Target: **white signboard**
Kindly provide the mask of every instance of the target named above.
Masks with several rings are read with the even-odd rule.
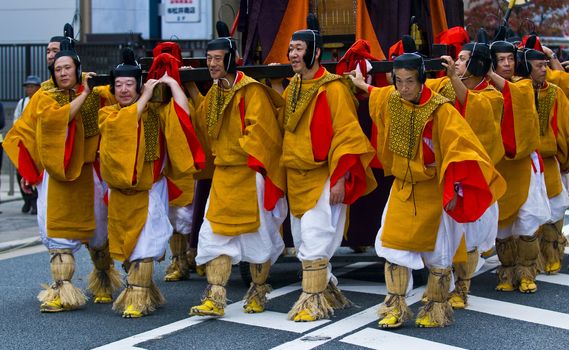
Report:
[[[160,7],[161,23],[161,35],[163,40],[179,39],[182,40],[210,40],[213,36],[213,0],[163,0]]]
[[[200,22],[200,6],[201,0],[166,0],[164,3],[164,18],[165,22],[172,23],[185,23]]]

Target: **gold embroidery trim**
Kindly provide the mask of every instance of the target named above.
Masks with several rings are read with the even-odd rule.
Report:
[[[100,97],[98,92],[92,91],[87,97],[80,109],[80,113],[83,123],[85,139],[99,134],[98,119],[98,112],[100,105]],[[75,97],[75,92],[71,89],[71,100],[70,95],[58,89],[54,87],[46,90],[57,102],[60,107],[70,103]]]
[[[450,79],[443,87],[439,93],[441,95],[447,98],[451,101],[455,101],[456,97],[456,94],[451,82],[450,83]]]
[[[300,75],[296,74],[290,82],[291,87],[291,93],[287,95],[284,123],[285,128],[290,132],[294,132],[295,129],[303,114],[314,96],[318,91],[320,87],[332,81],[342,79],[342,77],[338,75],[329,73],[322,77],[309,88],[305,90],[301,89],[300,96],[298,91],[300,84]]]
[[[388,139],[389,143],[389,149],[394,153],[402,157],[409,159],[414,159],[416,155],[421,139],[422,133],[424,126],[435,110],[444,103],[450,102],[447,98],[435,93],[425,105],[409,107],[404,105],[398,91],[393,91],[388,98],[388,106],[391,117]]]
[[[248,84],[256,82],[255,80],[247,76],[243,75],[239,82],[238,82],[230,89],[228,91],[222,88],[218,84],[214,84],[211,88],[210,97],[208,103],[208,107],[206,119],[208,134],[216,139],[220,129],[223,116],[225,110],[233,98],[236,92]]]
[[[159,147],[158,143],[159,139],[160,123],[159,124],[160,119],[159,115],[158,106],[149,103],[146,115],[143,119],[145,143],[145,162],[153,161],[159,158]]]
[[[545,93],[540,92],[539,94],[537,108],[539,118],[540,130],[540,135],[543,136],[546,134],[549,124],[549,120],[552,109],[556,100],[556,88],[550,85],[549,86]]]

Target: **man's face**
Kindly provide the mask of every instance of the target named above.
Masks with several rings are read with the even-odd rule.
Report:
[[[74,62],[72,58],[68,56],[62,56],[57,59],[54,63],[54,69],[57,85],[60,88],[66,90],[72,89],[77,84],[76,73],[76,67]]]
[[[544,83],[546,79],[547,67],[547,61],[545,60],[532,60],[528,62],[531,64],[532,69],[530,75],[533,83],[536,84],[540,85]]]
[[[209,72],[212,79],[216,80],[224,77],[227,73],[225,69],[224,62],[224,58],[228,51],[219,49],[221,50],[212,50],[207,52],[207,60],[206,60]]]
[[[298,40],[292,40],[289,45],[288,57],[291,63],[292,68],[295,73],[302,73],[308,70],[303,58],[306,55],[307,45],[304,41]]]
[[[119,104],[123,107],[128,106],[132,104],[139,99],[139,95],[137,92],[137,85],[135,77],[116,77],[115,80],[114,94]]]
[[[472,52],[463,50],[459,54],[457,59],[455,62],[455,71],[458,76],[461,77],[467,76],[468,72],[467,71],[467,65],[471,55],[471,53]]]
[[[395,77],[396,89],[404,100],[412,102],[416,102],[419,101],[420,94],[422,85],[418,79],[418,71],[402,68],[394,69]]]
[[[40,87],[39,85],[38,85],[29,84],[24,86],[26,96],[31,98],[32,97],[34,93],[38,91]]]
[[[514,53],[496,53],[497,63],[497,67],[495,67],[495,72],[503,78],[509,81],[513,77],[514,73],[515,66]]]
[[[46,54],[47,65],[50,66],[53,64],[55,56],[60,50],[60,42],[50,42],[47,47]]]

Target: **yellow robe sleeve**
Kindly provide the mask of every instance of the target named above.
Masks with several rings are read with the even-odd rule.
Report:
[[[547,71],[546,80],[556,85],[561,88],[561,89],[565,95],[565,96],[569,97],[569,73],[567,72],[557,70],[553,70],[547,67]]]
[[[384,171],[385,176],[393,175],[392,170],[391,172],[393,161],[393,153],[388,149],[387,134],[388,130],[386,126],[389,122],[386,118],[388,117],[387,108],[387,102],[389,94],[395,90],[394,86],[386,86],[388,87],[374,88],[372,89],[369,100],[370,116],[377,129],[377,155]]]
[[[190,114],[190,117],[198,138],[202,146],[206,157],[206,164],[204,169],[194,174],[194,179],[198,180],[201,179],[211,179],[215,168],[211,142],[208,136],[207,130],[206,117],[207,109],[204,96],[198,93],[197,101],[189,100],[190,110],[195,112]]]
[[[437,159],[437,170],[439,174],[439,183],[442,187],[446,174],[447,170],[451,163],[458,163],[464,161],[476,161],[488,186],[493,198],[492,203],[498,200],[505,193],[506,187],[506,182],[494,167],[492,162],[486,151],[473,131],[466,122],[453,107],[448,104],[444,104],[439,107],[439,112],[434,120],[433,127],[433,135],[438,135],[433,137],[433,142],[435,145],[435,159]]]
[[[449,79],[446,75],[444,77],[432,79],[427,79],[425,83],[427,87],[435,92],[440,93],[440,92],[445,86],[445,85],[450,83]]]
[[[139,123],[138,118],[137,103],[127,107],[121,108],[117,105],[109,106],[103,108],[99,110],[99,127],[102,135],[100,145],[101,173],[104,180],[113,188],[125,189],[134,188],[143,174],[145,141],[143,129],[143,123]],[[135,171],[137,175],[135,183],[133,182]]]
[[[516,143],[516,155],[513,159],[518,159],[526,157],[538,148],[539,144],[539,121],[535,104],[534,92],[531,79],[524,79],[514,83],[508,83],[511,97],[511,105],[513,112]]]
[[[492,164],[496,164],[504,157],[504,148],[502,140],[500,123],[502,118],[503,100],[502,94],[493,88],[479,91],[468,90],[466,106],[464,116],[490,157]]]
[[[249,90],[245,96],[244,102],[246,107],[245,116],[245,129],[242,135],[239,139],[239,143],[242,149],[249,155],[260,161],[263,165],[271,182],[284,192],[286,189],[286,180],[284,168],[280,163],[280,156],[282,152],[282,142],[283,136],[276,117],[278,112],[277,108],[282,107],[284,103],[283,99],[270,94],[262,85],[256,83],[246,88]]]
[[[335,80],[334,82],[327,84],[326,93],[334,132],[328,156],[329,174],[333,177],[342,157],[346,155],[357,155],[365,172],[365,177],[366,187],[363,195],[370,193],[377,187],[377,183],[369,165],[375,155],[375,151],[370,142],[363,132],[359,123],[353,95],[348,89],[346,85]],[[344,174],[336,174],[340,176]]]
[[[69,123],[70,103],[60,107],[56,100],[51,97],[46,93],[40,90],[37,93],[41,94],[33,112],[38,118],[37,133],[37,137],[39,157],[42,164],[51,177],[60,181],[68,181],[76,179],[80,175],[82,167],[84,163],[85,145],[85,141],[83,125],[80,113],[73,119],[76,124],[76,128],[72,148],[72,153],[67,170],[65,167],[65,156],[66,144],[68,137],[69,126],[73,121]]]
[[[173,99],[168,105],[164,106],[160,113],[161,121],[161,129],[164,135],[167,154],[167,161],[164,173],[183,193],[177,198],[173,199],[170,203],[171,205],[180,206],[192,204],[194,191],[194,180],[193,175],[198,172],[194,160],[193,155],[181,125],[180,118],[186,118],[190,119],[189,115],[178,115],[175,107]],[[189,112],[192,113],[192,108]]]
[[[111,93],[110,89],[110,85],[106,85],[102,86],[98,86],[93,88],[93,91],[99,95],[101,102],[100,101],[101,106],[110,106],[115,104],[118,103],[114,95],[114,94]]]
[[[563,92],[558,88],[556,105],[557,117],[557,125],[558,131],[557,138],[557,147],[558,151],[557,156],[560,166],[562,172],[567,172],[569,169],[569,100]]]

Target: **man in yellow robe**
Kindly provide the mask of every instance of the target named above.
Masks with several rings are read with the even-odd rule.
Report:
[[[485,77],[491,65],[490,48],[485,42],[467,43],[459,53],[456,63],[450,56],[442,56],[446,63],[447,76],[439,79],[428,79],[426,85],[434,91],[448,98],[469,124],[492,160],[492,164],[496,165],[504,157],[504,147],[502,141],[500,124],[502,119],[503,105],[504,100],[501,93],[488,83]],[[461,228],[465,231],[465,240],[467,251],[467,261],[453,263],[455,286],[449,300],[453,309],[461,309],[465,308],[470,285],[470,280],[478,265],[479,251],[483,252],[493,248],[498,228],[498,205],[495,201],[476,222],[465,223]],[[484,36],[479,36],[482,41]]]
[[[539,145],[539,122],[535,106],[533,89],[531,80],[524,79],[514,82],[516,48],[509,42],[497,39],[490,46],[493,63],[493,68],[488,75],[492,84],[501,92],[504,98],[504,110],[501,125],[502,140],[506,154],[496,167],[508,184],[506,193],[499,201],[499,225],[496,243],[496,251],[501,264],[497,271],[498,283],[495,290],[509,292],[516,290],[525,293],[532,293],[538,290],[535,281],[539,251],[539,244],[536,234],[540,226],[549,220],[550,213],[543,175],[543,171],[537,150]]]
[[[284,198],[285,184],[284,170],[279,163],[282,147],[282,133],[278,123],[278,110],[283,104],[282,98],[272,90],[252,79],[236,69],[237,54],[235,41],[228,37],[222,37],[209,42],[207,48],[207,64],[214,83],[205,97],[200,95],[195,85],[191,83],[190,94],[196,106],[198,120],[208,138],[207,143],[215,157],[215,168],[204,220],[199,233],[196,262],[199,266],[205,264],[208,286],[201,304],[190,308],[190,315],[207,316],[223,316],[226,303],[226,284],[231,274],[231,265],[244,261],[250,263],[252,282],[244,300],[244,311],[248,313],[264,312],[267,294],[272,289],[266,282],[270,268],[285,247],[279,229],[286,216],[287,206]]]
[[[24,179],[24,185],[35,185],[38,189],[38,220],[40,236],[51,256],[51,267],[54,283],[38,296],[41,302],[40,312],[57,312],[77,309],[85,303],[86,299],[82,292],[70,283],[75,267],[74,254],[83,243],[87,243],[95,267],[89,278],[89,290],[95,295],[94,303],[108,303],[112,301],[112,292],[121,286],[120,278],[109,255],[106,225],[106,208],[103,202],[105,186],[100,176],[97,155],[99,132],[97,124],[97,110],[104,101],[100,88],[90,92],[87,82],[92,73],[81,74],[79,58],[73,47],[73,40],[68,37],[63,40],[50,68],[52,82],[44,85],[32,98],[21,117],[8,134],[5,144],[6,152]]]
[[[142,70],[135,60],[132,50],[123,50],[123,62],[111,74],[111,86],[118,103],[99,110],[99,126],[101,130],[100,154],[101,158],[101,173],[109,187],[109,233],[110,251],[113,258],[122,262],[128,272],[127,286],[113,305],[113,309],[122,313],[124,318],[137,318],[149,314],[165,301],[152,278],[154,261],[163,258],[172,230],[168,217],[168,197],[183,195],[174,184],[180,179],[191,178],[203,162],[201,149],[189,117],[188,101],[179,83],[166,74],[158,80],[150,79],[141,87]],[[163,83],[171,89],[173,98],[166,104],[149,103],[157,83]],[[172,57],[164,52],[165,58]]]
[[[546,81],[547,67],[547,58],[536,35],[525,37],[522,42],[523,50],[519,57],[524,59],[519,64],[528,69],[522,70],[523,78],[531,79],[536,97],[536,105],[539,121],[540,143],[538,149],[543,161],[544,176],[551,213],[549,222],[541,226],[539,234],[541,256],[543,260],[541,268],[548,274],[557,273],[561,267],[561,260],[564,256],[564,249],[568,242],[562,231],[565,213],[569,206],[569,196],[562,180],[561,172],[565,173],[569,167],[568,151],[569,145],[569,106],[567,98],[559,87]]]
[[[328,72],[320,63],[322,52],[322,39],[317,30],[301,30],[293,34],[289,46],[289,59],[295,74],[283,95],[286,102],[283,121],[284,133],[282,163],[286,168],[288,196],[290,207],[291,230],[295,247],[303,269],[302,284],[303,292],[288,314],[289,319],[296,321],[311,321],[330,317],[334,309],[341,308],[351,305],[336,286],[338,282],[332,271],[330,260],[336,249],[340,246],[344,231],[347,206],[361,196],[370,192],[377,186],[369,165],[375,155],[372,146],[360,127],[357,116],[354,97],[340,76]]]
[[[394,175],[395,179],[376,241],[376,253],[386,259],[385,276],[388,294],[379,312],[381,328],[398,328],[413,315],[405,301],[406,292],[410,289],[410,270],[428,267],[430,272],[425,294],[426,303],[420,310],[415,323],[421,327],[444,327],[452,322],[453,311],[448,301],[452,261],[461,239],[460,223],[476,221],[505,191],[505,184],[494,168],[492,161],[467,122],[447,100],[424,85],[426,79],[422,57],[415,53],[404,53],[394,60],[393,72],[395,87],[375,88],[365,83],[360,73],[353,78],[355,85],[362,90],[370,92],[370,115],[378,128],[377,153],[386,175]]]

